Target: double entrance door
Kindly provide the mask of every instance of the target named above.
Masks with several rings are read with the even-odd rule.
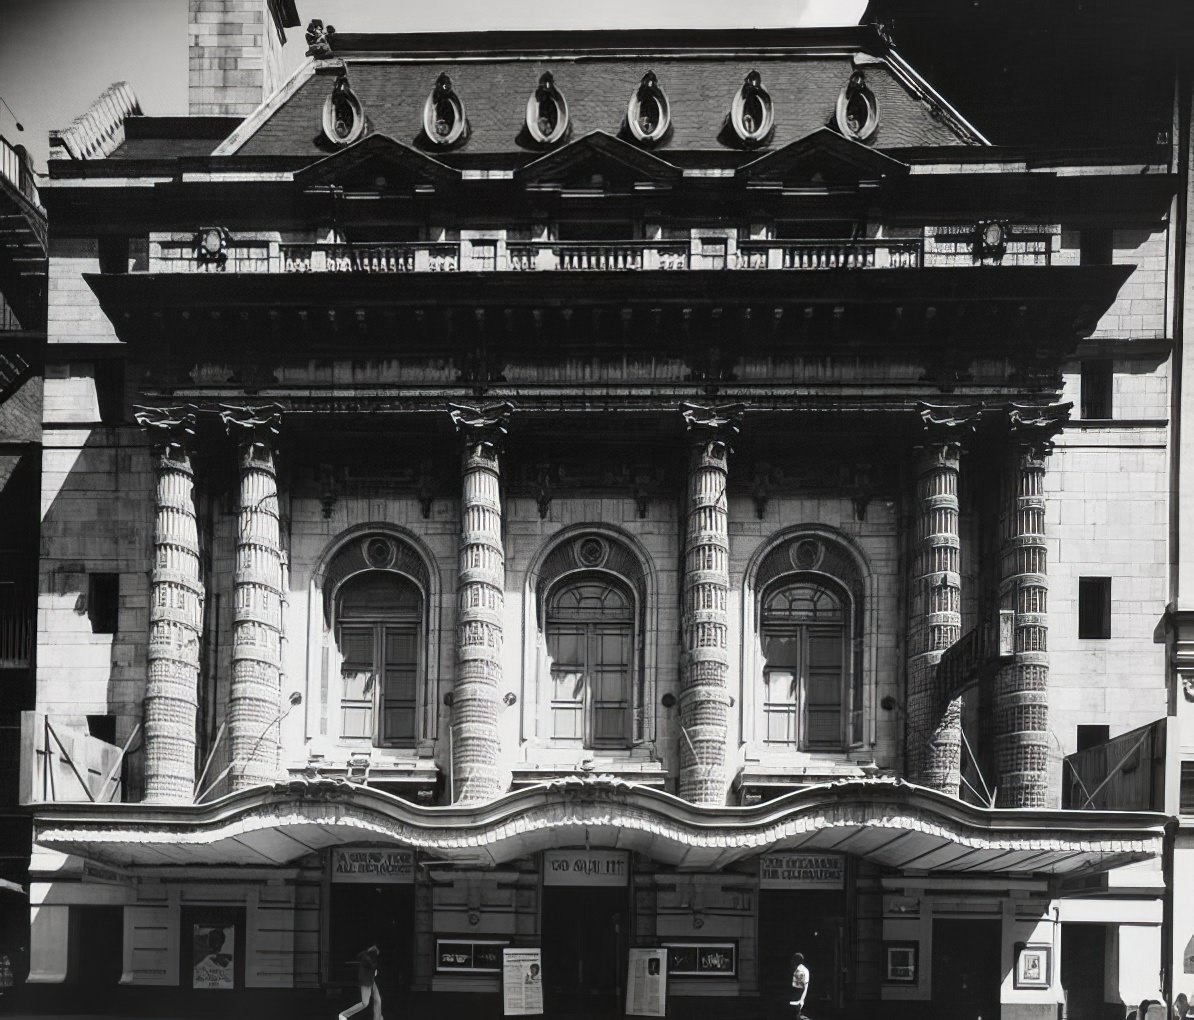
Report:
[[[628,885],[557,885],[544,883],[541,917],[545,1006],[549,1014],[585,1013],[610,1011],[615,1016],[623,991],[631,911]]]

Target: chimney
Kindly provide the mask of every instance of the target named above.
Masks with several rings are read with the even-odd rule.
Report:
[[[275,91],[283,82],[282,48],[286,40],[285,29],[300,25],[295,0],[189,0],[189,68],[188,113],[193,116],[247,116]]]

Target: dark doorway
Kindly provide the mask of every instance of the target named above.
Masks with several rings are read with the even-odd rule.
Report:
[[[1060,977],[1065,999],[1067,1020],[1102,1020],[1123,1015],[1125,1006],[1105,1003],[1106,957],[1107,928],[1099,924],[1071,924],[1062,924],[1060,951]]]
[[[595,1008],[616,1010],[619,999],[621,972],[626,943],[626,920],[629,916],[627,888],[545,886],[543,891],[542,932],[545,1005],[549,1013],[584,1012]]]
[[[69,909],[68,932],[69,941],[68,956],[68,982],[89,989],[111,988],[119,985],[123,972],[123,906],[75,906]]]
[[[414,924],[414,885],[395,884],[332,883],[330,896],[328,985],[338,988],[345,1000],[357,997],[357,954],[373,944],[380,949],[377,980],[385,1012],[396,1010],[409,989],[413,974]]]
[[[932,930],[932,1016],[944,1020],[992,1020],[1000,1015],[1001,957],[1001,920],[949,919],[934,919]]]
[[[759,895],[759,980],[761,995],[772,1004],[790,1000],[792,954],[802,952],[809,972],[809,989],[805,1012],[818,1018],[841,1009],[842,993],[840,976],[843,972],[844,925],[845,899],[842,891],[788,890],[761,889]]]

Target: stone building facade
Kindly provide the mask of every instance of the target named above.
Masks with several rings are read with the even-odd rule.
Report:
[[[337,37],[313,22],[308,64],[251,112],[234,105],[186,125],[103,105],[76,136],[53,163],[36,707],[26,720],[26,798],[34,807],[32,984],[114,983],[126,1001],[190,1008],[281,1001],[317,1012],[347,999],[358,949],[381,945],[385,993],[421,1011],[494,1012],[504,948],[539,948],[549,1009],[621,1013],[631,949],[666,948],[675,1015],[748,1015],[785,998],[792,952],[810,961],[812,1013],[1035,1017],[1096,1017],[1162,992],[1166,804],[1108,811],[1072,801],[1065,756],[1167,716],[1166,651],[1153,635],[1169,596],[1173,196],[1169,150],[1136,162],[995,147],[873,27],[828,31]],[[82,932],[103,933],[104,953],[81,954]]]

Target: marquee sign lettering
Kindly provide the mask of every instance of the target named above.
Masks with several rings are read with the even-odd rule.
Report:
[[[760,864],[760,888],[785,889],[840,889],[844,887],[844,857],[836,854],[794,853],[776,853],[762,856]]]
[[[628,879],[629,868],[627,853],[620,851],[596,850],[579,850],[545,850],[543,857],[543,879],[545,885],[626,886]]]
[[[332,851],[331,880],[336,883],[389,884],[413,884],[414,862],[414,852],[410,850],[378,849],[336,849]]]

